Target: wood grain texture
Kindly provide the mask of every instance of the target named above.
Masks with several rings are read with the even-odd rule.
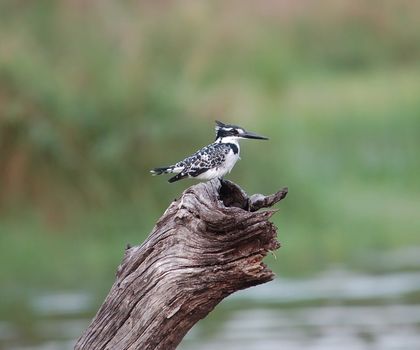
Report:
[[[208,182],[197,184],[185,190],[180,199],[173,201],[142,245],[127,248],[122,262],[118,269],[115,281],[107,297],[92,322],[77,342],[75,349],[107,349],[128,350],[141,349],[148,350],[157,349],[174,350],[184,336],[199,319],[203,318],[224,298],[233,292],[272,280],[274,275],[262,261],[265,255],[280,246],[276,238],[276,227],[268,220],[276,212],[272,210],[257,212],[260,208],[269,207],[284,198],[287,193],[287,187],[272,196],[254,195],[249,198],[241,188],[229,181],[216,179]]]

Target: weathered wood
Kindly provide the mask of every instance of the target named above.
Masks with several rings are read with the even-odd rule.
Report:
[[[259,209],[271,206],[285,197],[287,193],[287,187],[271,196],[254,195],[249,198],[241,188],[229,181],[214,180],[198,184],[185,190],[180,199],[173,202],[159,220],[150,235],[142,245],[127,248],[122,262],[118,269],[115,283],[94,319],[75,346],[75,350],[98,349],[130,350],[175,349],[189,329],[200,319],[205,317],[223,298],[236,291],[273,280],[274,275],[262,261],[268,252],[280,247],[276,237],[276,228],[268,219],[274,214],[273,210],[255,212]]]

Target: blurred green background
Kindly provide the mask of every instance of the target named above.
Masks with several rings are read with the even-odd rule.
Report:
[[[177,161],[213,140],[215,118],[271,137],[269,142],[242,141],[242,159],[228,177],[250,193],[271,193],[286,185],[290,192],[274,219],[282,246],[275,259],[269,256],[268,263],[280,276],[305,278],[336,265],[371,273],[383,273],[382,264],[371,264],[372,254],[420,246],[420,158],[420,2],[406,0],[348,1],[191,1],[168,2],[70,0],[62,1],[1,1],[0,11],[0,316],[22,326],[18,333],[25,339],[36,339],[31,297],[55,290],[83,290],[94,296],[94,306],[99,305],[111,284],[126,243],[137,244],[142,242],[171,201],[194,182],[182,181],[171,185],[162,177],[150,177],[149,169]]]

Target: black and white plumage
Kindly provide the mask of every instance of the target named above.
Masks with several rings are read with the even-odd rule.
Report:
[[[166,173],[174,173],[178,174],[167,181],[174,182],[188,177],[203,180],[209,180],[215,178],[221,178],[231,170],[239,158],[240,149],[238,140],[242,138],[267,140],[268,138],[247,131],[241,127],[235,125],[231,125],[216,121],[216,140],[211,144],[204,147],[192,155],[173,165],[165,167],[156,168],[150,171],[154,175],[158,175]]]

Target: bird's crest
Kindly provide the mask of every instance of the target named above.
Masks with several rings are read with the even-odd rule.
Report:
[[[242,129],[242,128],[236,125],[230,124],[226,124],[220,121],[216,120],[216,124],[215,128],[216,134],[222,129],[227,131],[231,131],[233,129]]]
[[[216,123],[216,127],[215,125],[216,134],[220,129],[221,128],[226,127],[226,123],[225,125],[224,123],[217,120],[215,121]]]

